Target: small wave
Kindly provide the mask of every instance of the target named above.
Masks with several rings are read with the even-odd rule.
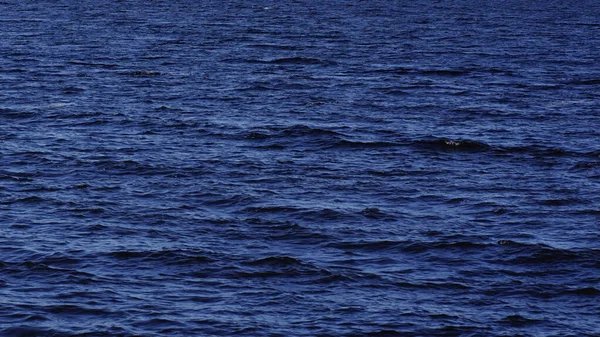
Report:
[[[490,152],[499,155],[528,155],[534,157],[544,157],[544,158],[569,156],[576,157],[581,157],[598,158],[597,152],[582,152],[556,147],[546,147],[542,145],[516,146],[491,145],[480,141],[465,139],[458,139],[429,137],[410,142],[411,145],[421,149],[446,152],[465,152],[469,153],[486,152]],[[579,166],[573,168],[581,168],[587,164],[582,164]]]
[[[244,139],[253,140],[263,140],[267,139],[271,137],[272,136],[267,133],[266,133],[259,131],[251,131],[244,135]]]
[[[396,282],[393,284],[397,287],[409,289],[413,289],[446,290],[465,290],[472,289],[472,287],[468,286],[463,283],[451,282],[407,282],[401,281],[403,282]]]
[[[118,68],[119,67],[117,64],[107,63],[100,63],[102,62],[97,63],[93,62],[77,61],[68,61],[67,64],[84,66],[101,68],[108,69]]]
[[[27,73],[28,71],[29,70],[18,68],[10,68],[3,71],[5,73]],[[1,108],[0,111],[2,110]]]
[[[251,203],[255,199],[247,195],[237,194],[229,196],[224,196],[220,194],[214,194],[210,199],[203,202],[205,205],[212,206],[236,206]]]
[[[58,187],[54,186],[37,186],[35,187],[27,188],[20,191],[21,192],[30,192],[28,193],[35,192],[54,192],[62,190],[63,188]]]
[[[465,236],[445,236],[438,232],[434,234],[429,234],[429,236],[438,238],[438,240],[432,241],[416,241],[412,240],[394,241],[388,240],[353,242],[337,242],[328,244],[327,246],[336,248],[352,252],[354,251],[359,252],[399,252],[413,254],[430,254],[441,257],[445,254],[441,252],[463,254],[468,251],[473,251],[480,252],[487,249],[495,249],[495,244],[487,242],[483,242],[481,238]]]
[[[109,125],[112,121],[109,119],[90,119],[92,120],[87,120],[70,124],[72,126],[96,126]]]
[[[399,335],[390,335],[394,337],[399,336],[420,337],[425,336],[438,337],[442,337],[475,336],[494,336],[496,335],[490,334],[488,330],[478,326],[460,325],[453,325],[444,325],[440,327],[430,328],[411,328],[409,333],[403,333]],[[498,335],[501,336],[507,336],[505,335]]]
[[[312,279],[330,275],[331,273],[312,264],[290,256],[270,256],[266,257],[243,262],[243,265],[247,267],[237,271],[234,276],[243,278],[252,277],[268,278],[269,277],[293,277],[308,278]]]
[[[565,199],[547,199],[541,200],[538,202],[542,205],[547,206],[567,206],[572,205],[587,204],[591,203],[589,201],[576,198],[569,198]]]
[[[164,75],[164,73],[157,71],[132,71],[128,72],[125,72],[121,74],[124,75],[135,77],[153,77],[157,76]]]
[[[252,206],[242,209],[242,213],[259,214],[270,214],[289,213],[296,214],[307,210],[303,208],[294,206],[272,205],[270,206],[266,205],[264,206]]]
[[[596,297],[600,296],[600,289],[593,287],[585,287],[583,288],[578,288],[570,290],[568,292],[575,295],[581,296],[585,296]]]
[[[435,242],[420,242],[412,243],[404,247],[404,251],[417,253],[426,252],[434,250],[456,250],[460,251],[473,250],[482,250],[491,246],[487,244],[468,241],[437,241]]]
[[[407,90],[409,88],[405,87],[380,87],[378,88],[373,88],[374,91],[380,92],[386,95],[399,96],[403,96],[412,94]]]
[[[4,265],[0,264],[5,275],[22,279],[43,279],[48,284],[57,284],[67,280],[73,284],[88,284],[97,281],[94,275],[74,268],[80,265],[80,260],[67,261],[38,259],[32,257],[26,261],[12,262],[6,262]]]
[[[361,141],[355,140],[355,141],[343,139],[333,143],[326,147],[332,148],[347,149],[363,149],[378,148],[382,148],[395,147],[400,145],[394,142],[374,141]]]
[[[18,327],[14,327],[6,328],[0,331],[0,335],[7,337],[27,337],[46,336],[50,337],[69,336],[73,335],[64,332],[42,327],[22,325]]]
[[[1,201],[0,204],[8,205],[15,204],[37,204],[41,203],[45,201],[46,200],[37,196],[28,196],[26,197],[18,198],[10,200],[5,201]]]
[[[325,246],[330,247],[336,248],[347,251],[354,251],[373,252],[385,250],[396,249],[400,249],[405,246],[406,242],[391,241],[376,241],[354,242],[343,242],[330,243]]]
[[[589,169],[600,168],[600,162],[596,161],[582,161],[572,166],[572,169],[575,170],[587,170]]]
[[[354,215],[345,211],[328,208],[324,208],[320,209],[316,208],[317,209],[304,209],[300,212],[298,212],[298,217],[306,221],[339,220],[350,220],[355,219]]]
[[[532,145],[530,146],[503,147],[497,148],[498,152],[511,153],[529,153],[533,155],[548,157],[557,157],[564,156],[570,154],[575,154],[568,151],[564,149],[558,148],[554,148]]]
[[[266,266],[283,267],[296,265],[300,266],[304,264],[301,260],[292,257],[286,256],[272,256],[268,257],[259,259],[246,262],[244,263],[251,266]]]
[[[511,315],[504,318],[499,322],[501,323],[509,326],[516,327],[522,327],[537,324],[542,322],[542,321],[534,319],[527,318],[521,315]]]
[[[105,211],[105,209],[98,207],[78,207],[76,208],[70,208],[66,209],[66,211],[78,214],[84,213],[91,214],[103,214]]]
[[[281,58],[268,61],[268,63],[279,64],[299,64],[303,65],[322,64],[327,64],[331,62],[326,62],[320,59],[315,58],[299,57],[290,57],[288,58]]]
[[[163,318],[153,318],[149,319],[137,321],[132,325],[146,328],[150,327],[155,330],[165,333],[176,331],[175,327],[185,327],[186,325],[181,322]],[[163,330],[158,330],[162,328],[166,328]]]
[[[382,68],[374,69],[366,71],[368,73],[384,73],[397,75],[401,75],[408,74],[415,71],[413,68],[403,67],[389,67],[385,68]]]
[[[360,214],[367,218],[375,220],[394,220],[394,217],[393,217],[380,209],[375,207],[367,207],[360,211]]]
[[[31,177],[35,176],[32,174],[11,172],[7,171],[3,171],[5,172],[0,172],[0,180],[11,180],[19,182],[30,182],[34,180]]]
[[[69,87],[64,87],[60,89],[63,94],[68,95],[78,94],[83,92],[86,90],[84,89],[79,87],[71,86],[67,86]],[[63,106],[65,106],[64,104]]]
[[[591,86],[596,85],[600,85],[600,79],[580,79],[576,80],[572,80],[565,83],[567,84],[572,85],[579,85],[586,86],[590,85]]]
[[[241,59],[237,58],[224,60],[224,62],[231,62],[238,63],[236,62],[247,63],[267,64],[286,65],[332,65],[337,64],[333,61],[328,61],[316,58],[304,57],[287,57],[283,58],[279,58],[267,60],[257,59]]]
[[[67,330],[58,330],[49,328],[45,328],[34,325],[30,326],[26,325],[20,325],[22,326],[7,328],[0,331],[0,335],[4,337],[103,337],[107,336],[130,337],[140,336],[136,334],[127,333],[126,330],[120,327],[114,326],[107,330],[98,329],[80,328],[81,329],[74,328]],[[26,321],[46,321],[51,319],[49,317],[38,315],[32,315],[32,319],[26,319]],[[99,312],[96,316],[102,316]],[[39,322],[31,323],[32,324],[39,324]]]
[[[264,231],[267,233],[270,240],[287,241],[297,244],[313,244],[321,242],[325,242],[330,239],[330,235],[322,234],[311,229],[289,221],[282,222],[280,221],[274,221],[258,218],[250,218],[245,221],[257,231]]]
[[[424,70],[421,70],[420,73],[424,75],[445,76],[460,76],[465,75],[470,73],[470,70],[466,69],[428,69]]]
[[[51,305],[43,307],[43,310],[48,313],[54,314],[69,315],[99,315],[108,316],[112,314],[115,315],[118,313],[108,311],[104,309],[99,309],[86,307],[81,305],[67,304],[63,304],[59,305]]]
[[[101,161],[94,162],[94,165],[99,169],[103,171],[112,171],[122,175],[133,174],[137,175],[152,174],[163,172],[160,168],[156,167],[153,165],[132,160],[103,160]]]
[[[16,224],[11,224],[10,227],[18,230],[27,230],[32,228],[32,226],[27,224],[24,224],[18,223]]]
[[[391,74],[396,75],[422,75],[427,76],[450,77],[464,76],[473,73],[489,73],[493,74],[498,73],[505,74],[510,73],[509,71],[495,68],[455,68],[427,69],[407,67],[390,67],[388,68],[382,68],[371,70],[370,72]]]
[[[373,331],[361,333],[360,336],[373,337],[401,337],[408,336],[406,332],[392,329],[383,329],[381,330]],[[357,335],[350,335],[353,336],[359,336]]]
[[[273,215],[283,213],[296,216],[298,218],[306,221],[325,220],[334,220],[351,219],[355,217],[350,214],[329,208],[318,209],[297,207],[293,206],[250,206],[252,207],[247,207],[242,210],[243,213]]]
[[[76,265],[82,263],[82,260],[71,255],[73,254],[57,253],[52,253],[54,254],[40,256],[34,260],[34,263],[39,264],[45,265],[60,266]]]
[[[296,140],[308,140],[323,139],[323,141],[340,139],[344,135],[336,131],[328,129],[299,124],[286,127],[270,127],[251,130],[242,134],[243,138],[247,140],[258,140],[256,141],[273,140],[289,141]]]
[[[254,85],[248,86],[240,88],[235,89],[236,91],[245,92],[252,92],[256,91],[260,92],[267,91],[274,91],[278,90],[277,88],[264,85],[260,84],[256,84]]]
[[[60,111],[62,112],[51,113],[45,116],[45,118],[52,119],[58,119],[62,120],[69,119],[73,119],[77,120],[77,119],[100,118],[98,117],[104,118],[108,118],[111,116],[104,113],[96,111]]]
[[[250,46],[254,47],[267,49],[286,50],[297,50],[300,48],[297,46],[280,44],[270,43],[260,43],[258,44],[253,44]]]
[[[175,250],[149,251],[142,251],[126,250],[124,251],[116,251],[108,253],[109,257],[119,260],[131,260],[143,262],[177,265],[183,265],[214,262],[214,259],[208,256],[205,252],[199,251]]]
[[[526,244],[514,242],[507,246],[506,250],[503,254],[504,258],[496,262],[511,265],[533,265],[538,266],[550,264],[558,268],[561,264],[567,267],[577,264],[582,265],[593,265],[600,266],[600,250],[588,249],[559,249],[540,244]]]
[[[465,152],[482,152],[490,150],[491,146],[485,143],[477,141],[459,139],[439,138],[429,138],[431,139],[426,139],[414,141],[412,144],[420,148],[431,150],[441,151],[458,152],[460,151]]]
[[[8,119],[27,119],[35,117],[39,114],[38,113],[31,111],[20,111],[12,109],[6,108],[0,108],[0,117]]]
[[[294,126],[283,128],[285,129],[280,130],[279,135],[283,137],[292,137],[313,136],[330,136],[334,137],[343,136],[343,134],[332,130],[304,125],[292,125]]]

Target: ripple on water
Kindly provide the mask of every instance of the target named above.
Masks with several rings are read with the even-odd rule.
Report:
[[[598,188],[597,104],[598,68],[589,48],[598,44],[599,5],[588,1],[584,11],[570,4],[502,4],[369,1],[359,4],[337,2],[180,2],[146,1],[70,3],[3,2],[0,79],[0,290],[5,305],[0,309],[0,336],[598,336]]]

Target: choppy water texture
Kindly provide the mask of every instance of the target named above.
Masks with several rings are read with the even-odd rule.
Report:
[[[600,4],[596,1],[139,1],[3,1],[0,6],[0,336],[600,336]]]

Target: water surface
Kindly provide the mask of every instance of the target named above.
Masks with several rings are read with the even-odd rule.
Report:
[[[599,336],[600,300],[600,146],[600,4],[592,1],[508,1],[485,4],[471,1],[162,1],[3,1],[0,5],[0,195],[0,335],[12,336]]]

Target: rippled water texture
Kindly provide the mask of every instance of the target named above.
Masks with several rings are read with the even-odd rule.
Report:
[[[600,336],[600,4],[596,1],[256,1],[70,1],[2,1],[0,5],[0,336]]]

